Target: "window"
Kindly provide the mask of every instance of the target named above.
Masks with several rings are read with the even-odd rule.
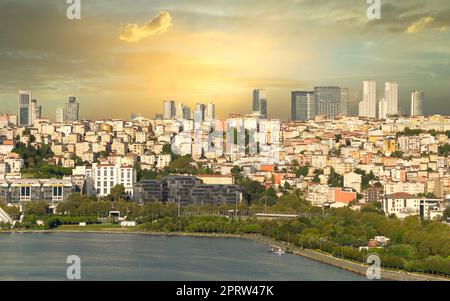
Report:
[[[20,187],[20,199],[23,200],[31,200],[31,196],[30,189],[31,191],[30,187]]]
[[[63,187],[52,187],[52,200],[56,201],[60,201],[63,200]]]
[[[55,196],[62,196],[62,191],[63,191],[62,187],[54,187],[52,188],[53,192],[52,195]]]

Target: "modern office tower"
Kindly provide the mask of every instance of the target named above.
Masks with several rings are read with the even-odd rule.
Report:
[[[190,108],[182,103],[177,103],[176,108],[176,113],[175,115],[176,119],[184,119],[184,120],[192,118],[190,116]]]
[[[253,113],[259,113],[259,114],[262,118],[267,119],[268,115],[267,108],[267,95],[265,90],[261,89],[255,89],[253,92],[253,106],[252,104]]]
[[[396,82],[386,82],[385,85],[385,95],[384,97],[387,104],[387,110],[386,115],[397,115],[398,113],[398,83]]]
[[[207,106],[205,120],[210,121],[214,120],[215,118],[215,104],[211,103],[208,103]]]
[[[68,103],[65,104],[64,111],[64,121],[71,121],[71,122],[80,120],[79,119],[79,103],[76,102],[76,97],[69,97],[69,99]]]
[[[183,115],[184,107],[185,107],[183,103],[177,103],[176,106],[176,115],[175,113],[176,119],[183,119]]]
[[[176,115],[175,101],[164,101],[163,108],[163,119],[167,120],[172,119],[174,119]]]
[[[195,107],[194,116],[194,120],[199,121],[203,121],[205,120],[206,110],[206,106],[205,104],[197,103]]]
[[[341,93],[340,110],[340,115],[347,115],[348,113],[348,88],[341,88]]]
[[[58,123],[63,123],[64,121],[64,108],[57,108],[56,113],[56,117],[55,121]]]
[[[359,104],[359,116],[362,117],[376,118],[376,81],[374,80],[365,80],[363,84],[363,99]]]
[[[314,87],[314,96],[316,108],[316,115],[323,115],[329,118],[334,118],[341,113],[341,87],[334,87],[331,86],[327,87]]]
[[[304,121],[312,119],[315,117],[315,109],[314,91],[293,91],[291,95],[291,119],[294,121]]]
[[[388,103],[385,98],[382,98],[379,102],[379,108],[378,113],[379,119],[386,119],[386,118],[388,114]]]
[[[29,124],[32,125],[33,125],[36,118],[36,113],[37,101],[36,99],[32,99],[30,105],[30,117]]]
[[[191,119],[191,111],[190,107],[186,106],[184,106],[183,109],[183,119],[187,120],[190,119]]]
[[[424,96],[424,92],[415,90],[412,92],[411,99],[411,116],[423,116],[424,114],[424,103],[425,99]]]
[[[35,110],[35,115],[36,119],[41,119],[42,117],[42,105],[36,105]]]
[[[31,107],[31,92],[27,91],[19,91],[19,102],[18,100],[19,110],[18,125],[21,126],[26,126],[31,125]]]

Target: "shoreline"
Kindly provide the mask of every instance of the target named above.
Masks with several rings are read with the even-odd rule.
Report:
[[[326,264],[345,270],[361,275],[366,276],[366,272],[368,265],[336,257],[326,253],[308,249],[302,249],[299,247],[291,245],[281,241],[277,241],[271,238],[262,235],[242,234],[206,233],[178,232],[137,231],[120,229],[114,230],[72,230],[66,229],[59,230],[18,230],[0,231],[0,234],[5,233],[76,233],[99,234],[126,234],[143,235],[163,237],[185,237],[208,238],[229,238],[250,240],[258,243],[265,244],[277,245],[285,251],[289,251],[291,254]],[[381,267],[381,279],[393,281],[450,281],[450,279],[422,274],[414,273],[398,270],[388,270]]]

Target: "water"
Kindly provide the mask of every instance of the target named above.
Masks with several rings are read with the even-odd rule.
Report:
[[[189,281],[214,280],[218,281],[249,280],[307,280],[365,280],[365,277],[324,264],[291,254],[280,256],[269,254],[266,246],[249,240],[228,238],[165,237],[129,234],[48,233],[9,233],[0,235],[0,280],[66,280],[67,258],[70,254],[81,257],[81,280],[151,280],[155,281],[170,280]]]

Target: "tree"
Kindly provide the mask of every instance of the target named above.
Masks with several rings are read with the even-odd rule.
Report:
[[[448,156],[450,153],[450,144],[447,143],[443,145],[438,147],[438,154],[441,156]]]
[[[125,198],[125,189],[124,185],[120,184],[117,185],[116,185],[111,189],[111,193],[110,194],[113,200],[113,201],[117,201]]]
[[[396,151],[392,153],[391,156],[391,157],[396,158],[403,158],[403,152],[401,151]]]
[[[237,182],[242,179],[241,168],[239,166],[235,165],[231,170],[231,174],[234,178],[236,182]]]
[[[298,168],[295,168],[294,171],[296,175],[296,177],[304,176],[302,177],[304,177],[308,175],[309,171],[309,167],[308,165],[304,165]]]
[[[197,174],[197,168],[193,165],[193,161],[192,157],[188,156],[183,156],[174,160],[169,163],[169,172],[171,173],[186,174]]]
[[[25,213],[25,215],[33,215],[41,217],[47,215],[48,213],[48,207],[47,203],[42,201],[37,201],[39,202],[30,202],[26,203],[24,211]]]
[[[448,207],[444,210],[443,216],[444,220],[448,220],[450,217],[450,206]]]
[[[340,175],[335,172],[334,168],[331,168],[331,171],[328,180],[328,184],[332,187],[343,187],[343,176]]]
[[[171,155],[171,159],[172,161],[178,159],[180,156],[176,154],[172,151],[172,147],[171,144],[165,144],[162,149],[162,154],[166,154]]]

